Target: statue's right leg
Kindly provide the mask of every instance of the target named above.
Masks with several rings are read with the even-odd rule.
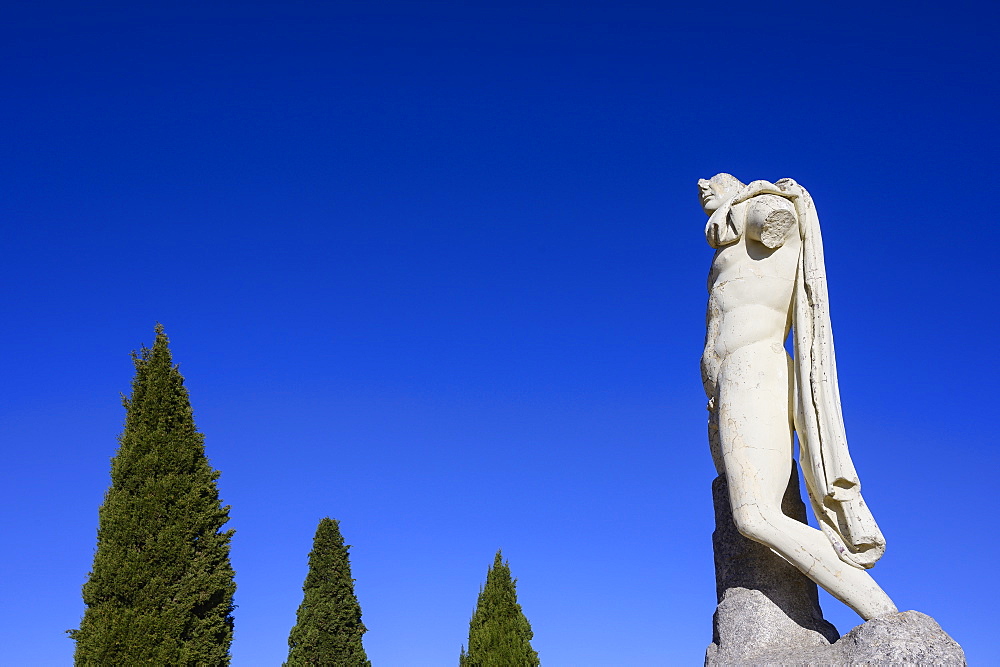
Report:
[[[787,360],[783,349],[779,353],[762,346],[748,346],[730,354],[723,363],[719,379],[718,428],[724,466],[728,482],[734,521],[741,534],[769,547],[834,596],[852,608],[865,620],[896,611],[896,607],[868,573],[842,561],[827,537],[820,531],[785,515],[781,510],[781,501],[791,469],[793,434],[789,412]]]

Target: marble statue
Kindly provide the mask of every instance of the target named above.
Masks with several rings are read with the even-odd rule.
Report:
[[[725,476],[733,522],[742,535],[770,549],[867,620],[897,612],[896,606],[867,572],[884,553],[885,541],[860,492],[860,481],[849,456],[840,403],[831,330],[822,243],[816,209],[808,192],[793,180],[741,182],[727,173],[698,181],[702,206],[709,217],[705,232],[709,244],[716,249],[710,273],[706,344],[702,360],[702,374],[710,412],[709,431],[713,459],[720,476]],[[793,468],[794,436],[799,434],[800,460],[809,500],[820,530],[783,513],[782,502]],[[783,345],[793,330],[794,353],[790,358]]]

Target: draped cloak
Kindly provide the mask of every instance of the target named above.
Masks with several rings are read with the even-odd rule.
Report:
[[[794,373],[794,424],[799,440],[801,464],[812,509],[819,525],[843,561],[858,568],[870,568],[885,552],[885,540],[860,493],[860,482],[848,451],[837,378],[822,241],[817,213],[810,194],[792,179],[782,179],[773,184],[763,180],[750,183],[711,216],[705,230],[708,243],[715,249],[733,243],[744,233],[744,222],[732,207],[761,194],[777,195],[793,202],[801,241],[793,299]]]

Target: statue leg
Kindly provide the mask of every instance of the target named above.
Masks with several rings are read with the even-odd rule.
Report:
[[[841,560],[826,536],[821,531],[783,515],[780,503],[790,475],[793,446],[793,429],[790,418],[789,379],[786,354],[760,344],[742,348],[730,354],[723,363],[719,383],[719,435],[735,524],[742,535],[769,547],[830,593],[853,609],[865,620],[896,611],[896,607],[866,571],[854,567]]]

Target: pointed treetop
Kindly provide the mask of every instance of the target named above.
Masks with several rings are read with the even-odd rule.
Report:
[[[538,653],[529,645],[533,635],[529,622],[517,601],[516,592],[516,580],[511,577],[509,563],[503,560],[502,551],[498,549],[493,565],[488,571],[485,585],[480,590],[476,608],[470,622],[468,650],[463,650],[460,656],[460,667],[539,667]]]
[[[219,475],[205,456],[203,435],[197,430],[184,381],[172,360],[162,325],[157,324],[154,346],[131,353],[136,370],[130,396],[124,398],[125,424],[116,454],[111,463],[111,483],[99,512],[98,542],[92,570],[82,591],[86,610],[79,629],[70,634],[77,641],[75,663],[82,665],[194,664],[203,665],[228,665],[233,628],[234,575],[229,559],[229,544],[234,531],[224,529],[229,509],[220,500],[216,483]]]
[[[361,609],[354,592],[354,585],[349,562],[349,545],[345,545],[337,521],[326,516],[318,524],[308,562],[308,571],[303,587],[303,600],[297,612],[297,622],[290,632],[288,658],[285,664],[289,667],[312,665],[335,665],[339,667],[370,667],[362,642],[362,635],[367,631],[361,620]]]

